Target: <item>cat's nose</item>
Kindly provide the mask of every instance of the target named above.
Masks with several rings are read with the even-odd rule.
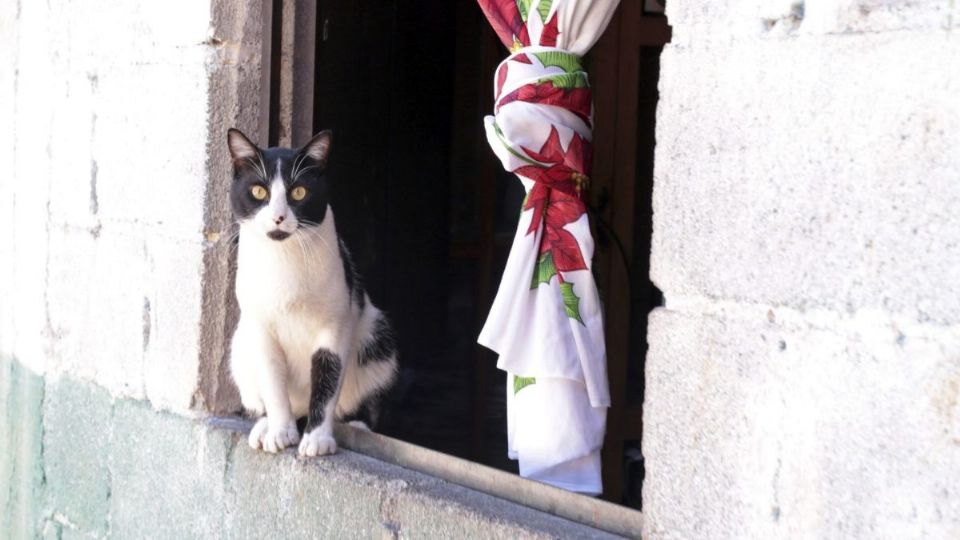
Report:
[[[284,221],[285,217],[286,216],[281,215],[274,218],[274,221],[276,225],[279,225]]]

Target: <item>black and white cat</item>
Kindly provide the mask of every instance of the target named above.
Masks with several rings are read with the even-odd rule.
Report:
[[[334,453],[337,448],[333,435],[333,420],[360,421],[372,427],[377,417],[380,397],[394,381],[397,367],[396,350],[387,319],[371,302],[361,286],[348,253],[335,228],[326,169],[332,135],[327,131],[317,134],[301,149],[274,148],[260,149],[238,130],[228,131],[228,144],[235,168],[230,200],[240,227],[236,292],[241,314],[231,347],[231,370],[245,408],[260,417],[249,435],[249,445],[273,453],[298,443],[300,455],[313,456]],[[305,433],[301,441],[295,419],[307,416]]]

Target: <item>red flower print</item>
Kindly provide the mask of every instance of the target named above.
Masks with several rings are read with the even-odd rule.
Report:
[[[534,214],[528,234],[533,233],[542,221],[545,227],[539,250],[540,255],[550,253],[557,271],[570,271],[587,269],[579,244],[573,234],[566,230],[563,226],[577,221],[585,212],[585,205],[577,196],[573,196],[538,182],[532,188],[524,209],[533,210]]]
[[[519,42],[521,47],[531,45],[525,24],[521,17],[516,0],[478,0],[478,4],[503,44],[510,50]]]
[[[561,88],[554,85],[553,81],[547,80],[538,84],[527,84],[509,93],[498,101],[496,107],[497,111],[508,103],[518,101],[562,107],[574,113],[590,126],[590,115],[592,103],[592,97],[590,88]]]
[[[545,25],[541,34],[540,41],[540,45],[545,46],[556,46],[559,33],[557,15],[555,12],[553,16]]]
[[[508,74],[509,63],[503,63],[497,71],[497,79],[496,96],[499,96],[501,93]]]
[[[578,220],[587,210],[580,197],[581,183],[592,165],[592,145],[578,134],[574,134],[566,151],[561,145],[557,129],[553,126],[549,137],[539,152],[522,148],[531,157],[545,166],[530,165],[518,168],[514,172],[536,181],[529,194],[524,209],[533,211],[532,221],[527,233],[533,233],[543,222],[544,230],[539,251],[541,255],[550,253],[557,271],[570,271],[587,269],[580,247],[575,237],[563,227]]]
[[[574,133],[566,150],[562,147],[556,126],[552,126],[548,137],[539,152],[523,147],[524,152],[536,161],[547,165],[547,167],[525,166],[514,171],[535,180],[534,176],[521,172],[521,170],[534,169],[552,171],[545,178],[550,187],[558,189],[557,182],[564,172],[569,176],[568,180],[573,184],[575,180],[572,175],[576,173],[587,176],[592,169],[592,144],[578,134]],[[536,174],[535,170],[526,172]]]

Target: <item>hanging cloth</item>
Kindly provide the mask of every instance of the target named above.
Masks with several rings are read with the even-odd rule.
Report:
[[[600,458],[609,398],[602,311],[591,269],[594,247],[584,201],[592,163],[592,98],[581,58],[601,36],[620,0],[478,0],[480,7],[511,55],[498,66],[494,77],[495,115],[485,117],[486,135],[493,150],[507,171],[515,172],[527,192],[520,221],[495,300],[478,342],[499,354],[498,367],[507,372],[508,455],[519,463],[520,475],[570,490],[593,494],[602,492]]]

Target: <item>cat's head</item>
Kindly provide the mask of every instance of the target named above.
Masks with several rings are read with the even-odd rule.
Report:
[[[237,129],[229,129],[228,134],[228,145],[233,162],[234,177],[231,189],[231,204],[235,216],[242,226],[251,225],[273,240],[284,240],[302,227],[314,227],[322,223],[327,211],[329,191],[325,172],[331,143],[331,131],[323,131],[314,136],[308,143],[299,149],[279,148],[261,149]]]

